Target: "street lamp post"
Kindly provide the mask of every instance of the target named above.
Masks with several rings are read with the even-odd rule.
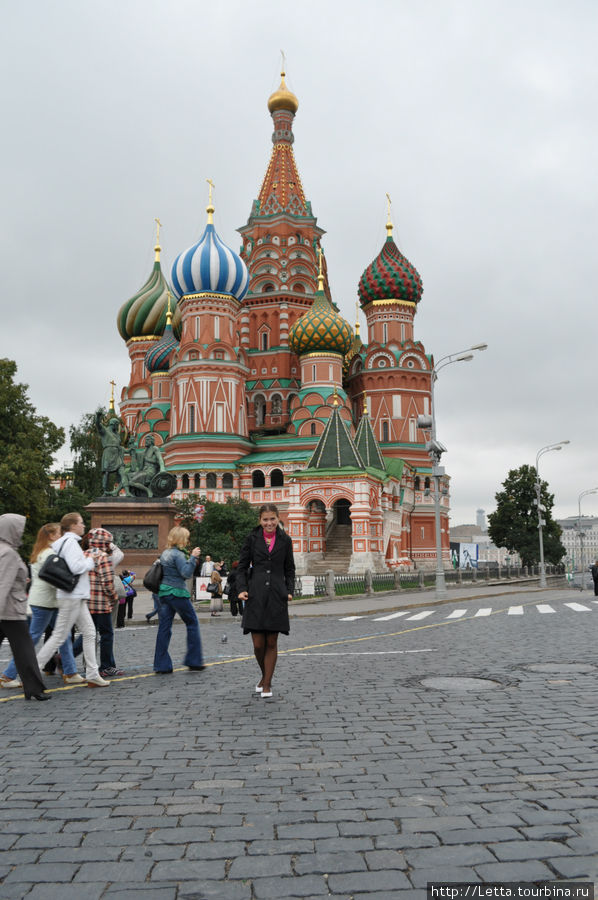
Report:
[[[578,534],[580,542],[580,554],[581,574],[580,589],[582,592],[585,588],[585,574],[586,568],[585,564],[584,543],[585,532],[582,530],[581,521],[581,500],[584,496],[598,492],[598,487],[581,492],[578,498]]]
[[[446,470],[440,466],[441,458],[446,449],[437,439],[434,394],[434,386],[440,370],[453,363],[473,360],[473,351],[481,351],[487,349],[488,344],[482,343],[473,346],[457,353],[448,354],[440,359],[433,369],[431,375],[431,416],[420,415],[417,419],[417,427],[430,432],[430,438],[425,445],[433,465],[433,472],[435,493],[434,500],[436,573],[435,594],[437,598],[446,598],[447,592],[442,557],[441,525],[440,514],[440,481]]]
[[[539,450],[536,456],[536,482],[535,486],[536,494],[536,502],[538,513],[539,546],[540,554],[540,587],[545,588],[547,585],[544,558],[543,535],[543,526],[545,523],[542,518],[542,514],[545,510],[541,503],[541,485],[539,475],[539,459],[545,453],[552,451],[561,450],[563,446],[570,443],[568,439],[553,444],[547,445]]]

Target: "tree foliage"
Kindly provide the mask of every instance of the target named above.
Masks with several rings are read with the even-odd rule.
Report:
[[[528,566],[538,564],[539,556],[538,509],[536,503],[536,469],[529,465],[523,465],[516,469],[510,470],[506,479],[503,483],[503,490],[496,493],[497,510],[488,516],[488,532],[494,544],[519,554],[523,564]],[[540,480],[541,492],[541,505],[545,508],[542,517],[544,522],[543,531],[543,540],[545,561],[556,564],[560,562],[566,551],[560,541],[561,529],[551,516],[554,503],[554,495],[548,492],[548,482]]]
[[[70,449],[73,455],[73,486],[86,498],[85,503],[89,503],[102,494],[102,475],[101,471],[102,443],[95,424],[96,412],[100,412],[104,419],[106,411],[99,407],[96,411],[83,415],[78,425],[71,426],[69,431]]]
[[[14,381],[17,369],[15,361],[0,358],[0,514],[12,512],[28,516],[23,545],[24,553],[29,549],[38,530],[47,519],[47,514],[53,456],[63,443],[65,435],[63,429],[58,427],[46,417],[38,415],[27,394],[28,386]]]
[[[204,497],[193,494],[184,499],[174,501],[180,516],[176,521],[190,530],[190,546],[200,546],[203,558],[208,554],[215,560],[224,559],[228,566],[239,557],[240,550],[248,534],[258,523],[257,511],[245,500],[229,497],[225,503],[206,501]],[[195,520],[193,510],[199,503],[206,508],[201,524]]]

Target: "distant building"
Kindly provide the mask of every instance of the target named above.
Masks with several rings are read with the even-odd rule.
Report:
[[[483,533],[487,532],[486,515],[484,509],[477,509],[476,512],[476,523]]]
[[[583,534],[583,565],[591,565],[598,557],[598,517],[582,516],[580,520],[576,515],[567,518],[555,520],[562,528],[561,541],[566,550],[566,555],[563,561],[565,565],[579,568],[582,564],[581,553],[580,524]]]
[[[478,562],[481,568],[488,563],[498,563],[502,566],[510,565],[515,566],[521,566],[521,561],[519,555],[510,553],[504,548],[497,548],[492,542],[486,531],[478,524],[466,524],[450,527],[450,544],[478,544]],[[478,519],[480,511],[484,514],[484,510],[477,510]]]

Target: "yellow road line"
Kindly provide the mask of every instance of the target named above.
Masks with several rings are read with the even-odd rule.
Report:
[[[446,620],[440,622],[417,626],[390,633],[379,633],[360,637],[340,639],[283,650],[279,650],[279,655],[286,655],[324,647],[368,641],[383,638],[400,636],[423,630],[441,627],[458,625],[476,618],[475,614],[458,619]],[[206,667],[211,667],[255,659],[253,655],[235,657],[206,663]],[[159,677],[159,673],[151,672],[110,679],[114,682],[129,681],[152,677]],[[66,686],[48,689],[47,693],[75,690],[83,685]],[[15,696],[0,697],[0,703],[22,698],[24,693],[15,693]],[[506,612],[512,604],[508,606],[492,612],[491,616],[497,615]],[[188,671],[187,667],[174,668],[173,672],[181,672]],[[537,601],[533,600],[520,605],[525,606],[536,605]]]

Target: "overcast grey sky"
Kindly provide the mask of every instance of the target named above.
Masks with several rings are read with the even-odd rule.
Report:
[[[306,194],[323,229],[332,292],[344,315],[353,323],[358,279],[385,240],[385,193],[392,195],[395,239],[423,277],[424,293],[415,322],[416,336],[436,358],[486,340],[490,349],[441,372],[436,391],[438,437],[449,449],[443,460],[452,479],[452,522],[475,522],[475,509],[494,509],[494,495],[511,467],[532,463],[540,447],[567,438],[571,445],[543,457],[540,469],[556,496],[556,515],[576,515],[579,492],[597,485],[598,417],[595,404],[597,326],[591,314],[597,285],[597,70],[598,4],[593,0],[305,0],[301,3],[174,0],[162,4],[149,0],[1,0],[0,60],[2,141],[0,145],[2,355],[15,359],[37,410],[66,427],[109,398],[109,379],[116,379],[119,394],[129,375],[128,353],[114,323],[118,309],[145,281],[153,264],[154,216],[162,218],[162,265],[169,279],[173,258],[198,238],[205,224],[206,177],[215,180],[216,230],[235,249],[241,244],[235,229],[246,222],[270,158],[272,125],[265,102],[279,82],[281,47],[287,55],[287,82],[301,102],[295,121],[295,153]],[[598,513],[598,494],[584,499],[582,512]]]

